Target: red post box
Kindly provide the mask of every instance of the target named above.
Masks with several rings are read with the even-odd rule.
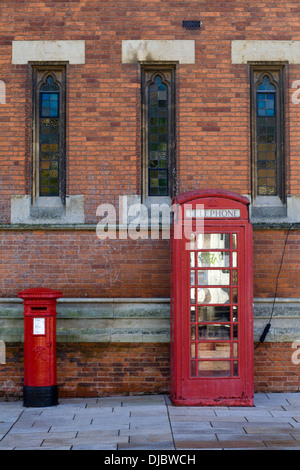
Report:
[[[171,232],[171,397],[174,405],[190,405],[253,406],[253,326],[252,311],[253,297],[252,288],[253,280],[252,257],[252,229],[248,214],[249,203],[248,199],[235,193],[218,190],[201,190],[185,193],[174,198],[173,204],[177,209]]]
[[[50,289],[39,287],[19,292],[18,296],[24,300],[24,378],[23,401],[24,406],[29,407],[42,407],[58,405],[58,391],[56,375],[56,303],[58,298],[62,296],[62,292]]]

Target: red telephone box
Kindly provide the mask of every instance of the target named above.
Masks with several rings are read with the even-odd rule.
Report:
[[[18,296],[24,300],[24,376],[23,403],[25,407],[42,407],[58,405],[58,391],[56,375],[56,299],[62,296],[62,292],[50,289],[39,287],[19,292]]]
[[[253,298],[252,241],[252,228],[249,219],[249,199],[235,193],[221,190],[201,190],[185,193],[174,198],[173,203],[177,207],[171,233],[171,400],[176,405],[192,405],[253,406],[253,330],[252,307]]]

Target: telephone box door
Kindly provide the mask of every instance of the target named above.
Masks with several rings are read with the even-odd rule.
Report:
[[[173,275],[172,338],[172,362],[175,375],[172,379],[171,398],[176,405],[204,405],[249,406],[253,405],[252,312],[252,235],[251,226],[248,220],[245,199],[237,195],[233,199],[228,197],[228,193],[219,192],[213,197],[202,192],[196,198],[193,191],[194,199],[185,201],[184,208],[188,202],[193,202],[189,210],[190,218],[183,220],[182,240],[173,240],[173,256],[176,260]],[[198,203],[202,208],[203,224],[200,229],[197,225],[197,211],[195,207]],[[213,204],[214,209],[208,208]],[[183,208],[182,215],[186,213]]]

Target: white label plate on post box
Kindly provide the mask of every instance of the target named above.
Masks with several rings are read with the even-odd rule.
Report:
[[[44,335],[45,333],[45,318],[34,318],[33,321],[33,334],[36,335]]]

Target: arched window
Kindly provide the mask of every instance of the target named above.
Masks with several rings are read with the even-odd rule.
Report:
[[[272,84],[269,76],[264,75],[261,84],[257,86],[256,96],[257,116],[257,190],[257,195],[277,195],[278,191],[278,187],[276,182],[277,164],[276,158],[277,150],[276,139],[277,141],[276,122],[276,87]]]
[[[174,193],[175,177],[175,86],[174,67],[160,68],[150,67],[144,67],[142,76],[143,80],[142,84],[143,100],[143,133],[142,137],[143,157],[143,194],[144,198],[150,196],[168,196],[172,197]]]
[[[32,184],[33,200],[33,204],[37,198],[44,197],[60,197],[64,203],[65,193],[65,87],[65,71],[64,67],[56,66],[50,68],[46,66],[37,66],[33,68],[33,107],[34,111],[33,122],[33,166]]]
[[[282,201],[284,200],[284,147],[283,118],[282,71],[279,67],[268,70],[264,70],[258,69],[253,72],[253,84],[252,141],[253,171],[253,193],[254,199],[258,197],[271,196],[275,197]]]
[[[40,97],[39,136],[39,196],[59,196],[59,191],[60,137],[60,89],[59,85],[55,83],[52,75],[48,75],[45,84],[41,85],[40,90]]]
[[[169,141],[168,110],[168,86],[164,84],[160,75],[156,75],[153,83],[149,85],[148,102],[148,162],[148,191],[149,196],[164,196],[168,195],[168,145]]]

